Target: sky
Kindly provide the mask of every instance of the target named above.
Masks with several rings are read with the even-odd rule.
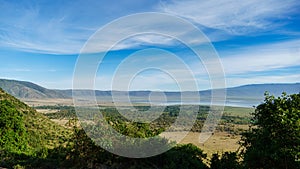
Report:
[[[296,0],[266,0],[262,1],[256,0],[247,1],[237,0],[189,0],[185,1],[175,0],[136,0],[122,1],[112,0],[108,1],[100,0],[75,0],[71,1],[63,0],[0,0],[0,78],[30,81],[50,89],[69,89],[73,87],[73,79],[78,59],[82,53],[86,43],[97,31],[120,18],[139,13],[152,12],[173,16],[192,24],[203,33],[218,55],[221,67],[225,75],[226,87],[230,87],[248,84],[271,83],[293,83],[300,82],[300,10],[300,2]],[[162,20],[147,20],[147,18],[140,18],[131,21],[133,24],[148,21],[152,29],[160,29],[171,34],[175,32],[181,36],[190,40],[188,45],[171,36],[152,34],[143,34],[133,35],[113,46],[110,51],[103,51],[101,46],[106,47],[118,32],[142,31],[126,24],[111,29],[111,33],[102,35],[101,45],[90,47],[88,52],[95,57],[107,52],[102,61],[98,65],[94,79],[96,89],[103,90],[164,90],[171,91],[182,90],[181,84],[185,90],[194,90],[188,86],[196,81],[197,89],[202,90],[212,88],[211,75],[205,63],[198,59],[189,46],[196,47],[204,43],[189,30],[169,26]],[[85,79],[83,75],[82,82],[84,88]],[[186,75],[192,72],[192,76]]]

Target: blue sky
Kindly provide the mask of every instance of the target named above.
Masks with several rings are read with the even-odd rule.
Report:
[[[76,0],[72,1],[52,0],[26,0],[22,1],[12,0],[0,0],[0,78],[23,80],[34,82],[48,88],[66,89],[72,87],[73,73],[78,55],[85,42],[101,27],[120,17],[132,14],[146,12],[158,12],[173,15],[184,19],[196,25],[209,39],[218,53],[223,66],[226,79],[227,87],[256,83],[291,83],[300,82],[300,10],[300,2],[296,0],[281,1],[277,0],[266,0],[262,1],[256,0],[247,1],[235,0],[189,0],[185,1],[175,0],[170,1],[164,0],[131,0],[126,2],[113,0],[108,1],[96,0]],[[204,66],[194,60],[190,51],[179,44],[176,40],[160,36],[147,35],[134,37],[123,42],[107,55],[100,66],[96,77],[96,89],[111,90],[111,81],[115,71],[125,58],[138,58],[142,56],[144,63],[139,60],[138,65],[143,66],[155,65],[162,66],[167,62],[169,67],[176,68],[179,63],[170,60],[170,52],[178,56],[197,72],[195,76],[199,89],[207,89],[211,87],[207,73]],[[132,79],[129,90],[179,90],[176,81],[165,72],[152,69],[148,71],[142,72]],[[126,73],[131,72],[134,65],[128,65],[122,75],[126,80]],[[150,47],[161,49],[169,52],[160,52],[156,50],[144,50]],[[114,89],[123,89],[122,85],[116,85]],[[106,35],[108,40],[112,35]],[[118,84],[123,84],[121,78]]]

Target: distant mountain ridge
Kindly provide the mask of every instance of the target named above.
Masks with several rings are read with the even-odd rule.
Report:
[[[285,92],[288,94],[300,93],[300,83],[275,83],[273,84],[252,84],[235,87],[228,88],[226,89],[227,95],[227,103],[233,104],[241,102],[245,104],[248,103],[248,105],[255,105],[259,103],[263,100],[265,91],[268,91],[272,95],[278,96]],[[36,99],[59,98],[72,98],[73,91],[71,89],[65,90],[55,90],[47,89],[36,84],[30,82],[13,80],[0,79],[0,88],[1,88],[10,94],[18,98]],[[96,90],[95,95],[98,99],[106,101],[112,101],[112,95],[124,98],[130,96],[133,102],[146,102],[149,100],[149,96],[154,93],[162,93],[155,91],[104,91]],[[167,98],[174,102],[180,101],[181,94],[193,96],[193,92],[177,92],[167,91],[163,92]],[[201,100],[208,102],[211,95],[212,90],[204,90],[199,92],[200,97],[205,99]],[[75,90],[76,95],[84,97],[93,95],[94,91],[90,90]],[[215,89],[216,92],[221,89]],[[191,97],[191,103],[194,99]]]
[[[230,93],[230,95],[235,95],[242,94],[246,96],[253,96],[251,97],[263,96],[266,91],[273,95],[278,96],[282,94],[282,92],[286,92],[288,94],[300,93],[300,83],[271,83],[269,84],[252,84],[235,87],[229,88],[227,88],[227,93]]]
[[[33,98],[37,99],[54,98],[65,98],[68,96],[66,96],[61,93],[54,90],[47,89],[31,82],[14,80],[0,79],[0,87],[8,93],[18,98]]]
[[[245,85],[234,87],[227,88],[226,91],[228,97],[241,97],[241,96],[250,98],[253,97],[263,97],[265,92],[267,91],[268,92],[272,95],[278,96],[282,94],[282,92],[286,92],[288,94],[299,93],[300,91],[300,83],[272,83],[268,84],[253,84]],[[147,96],[151,93],[157,91],[104,91],[96,90],[95,93],[96,96],[112,96],[112,92],[113,93],[117,95],[122,95],[137,96]],[[68,90],[55,90],[59,92],[60,92],[64,95],[70,97],[72,97],[72,90],[70,89]],[[164,93],[168,96],[180,96],[181,92],[173,91],[165,91]],[[81,95],[91,95],[92,90],[74,90],[78,93],[81,93]],[[210,96],[212,90],[203,90],[198,92],[201,94],[199,95],[204,96]],[[184,91],[185,93],[189,93],[188,91]],[[215,89],[216,91],[221,89]]]

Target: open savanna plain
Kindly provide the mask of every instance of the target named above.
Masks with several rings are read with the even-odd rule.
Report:
[[[227,106],[225,107],[221,118],[214,132],[209,139],[202,143],[199,140],[202,125],[208,113],[209,107],[207,106],[200,106],[199,110],[199,114],[194,126],[188,134],[183,139],[177,140],[177,143],[184,144],[192,143],[201,149],[207,154],[209,158],[215,153],[222,153],[227,151],[232,152],[237,152],[240,146],[239,142],[241,138],[241,133],[249,128],[251,117],[251,113],[254,113],[254,108],[238,107],[231,107]],[[34,100],[33,99],[29,100],[23,100],[29,105],[33,106],[36,110],[49,118],[56,123],[67,128],[71,128],[74,123],[72,122],[76,117],[76,112],[74,108],[72,99],[62,99],[58,100],[56,99]],[[165,131],[161,128],[168,128],[177,116],[180,106],[173,105],[175,106],[165,106],[164,111],[162,112],[155,112],[160,114],[165,118],[160,118],[150,125],[150,128],[158,128],[163,130],[157,130],[157,134],[160,134],[161,137],[171,138],[175,138],[180,136],[187,131],[184,127],[182,129],[176,128]],[[99,110],[103,113],[106,120],[117,121],[122,118],[117,109],[114,108],[114,103],[110,102],[102,103],[98,105]],[[122,106],[118,110],[125,110],[134,115],[135,112],[147,112],[150,106],[146,104],[135,104],[131,107],[125,104],[118,104]],[[114,127],[118,126],[112,122],[109,123]],[[156,106],[158,111],[163,109]],[[124,132],[123,130],[118,132]]]

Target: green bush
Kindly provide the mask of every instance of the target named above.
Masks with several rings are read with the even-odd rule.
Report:
[[[246,168],[260,168],[267,169],[272,168],[276,169],[295,168],[300,168],[300,159],[299,161],[300,153],[300,93],[288,96],[284,92],[281,97],[276,98],[267,94],[265,96],[265,101],[257,107],[253,115],[254,115],[252,127],[246,132],[243,135],[241,144],[244,148],[242,154],[244,157],[244,163]]]
[[[12,153],[19,153],[28,152],[30,149],[28,141],[28,134],[25,127],[23,116],[22,112],[21,112],[14,107],[13,103],[7,100],[0,100],[0,146],[2,150],[2,152],[4,151]]]

